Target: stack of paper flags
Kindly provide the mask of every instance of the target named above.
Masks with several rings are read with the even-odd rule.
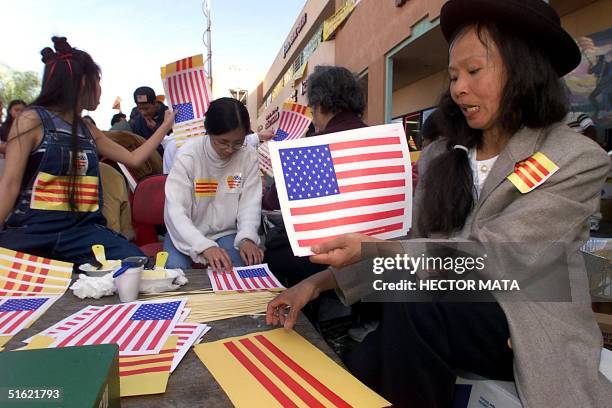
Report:
[[[141,301],[114,305],[96,306],[89,306],[55,324],[32,338],[25,340],[28,344],[27,348],[47,348],[112,343],[118,344],[120,349],[120,366],[121,396],[152,394],[165,392],[168,377],[174,370],[191,347],[199,342],[210,327],[204,324],[182,322],[190,312],[184,308],[185,299],[165,299],[153,301]]]
[[[204,67],[204,60],[201,54],[182,59],[168,64],[161,68],[161,75],[169,106],[176,113],[175,124],[173,130],[178,148],[190,138],[205,135],[204,122],[204,117],[212,98]]]
[[[16,334],[21,330],[28,327],[33,323],[62,296],[70,284],[73,266],[71,263],[62,262],[11,250],[4,248],[0,248],[0,349]]]
[[[248,292],[265,290],[274,291],[281,291],[285,289],[284,287],[272,273],[269,269],[267,264],[260,264],[243,267],[235,267],[230,271],[219,271],[208,268],[208,276],[213,288],[214,292]]]

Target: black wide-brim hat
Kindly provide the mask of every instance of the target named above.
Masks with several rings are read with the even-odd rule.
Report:
[[[560,77],[572,71],[581,62],[581,55],[580,50],[573,38],[561,27],[560,18],[554,9],[548,4],[541,0],[449,0],[442,8],[440,18],[441,29],[446,39],[449,43],[458,29],[472,22],[485,21],[498,22],[512,27],[518,32],[526,36],[531,43],[536,44],[549,58],[555,70]]]

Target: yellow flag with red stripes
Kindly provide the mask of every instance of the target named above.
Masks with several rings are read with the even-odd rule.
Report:
[[[215,197],[218,185],[218,180],[214,179],[195,179],[194,184],[194,191],[196,197]]]
[[[516,164],[514,172],[506,178],[523,194],[530,192],[542,184],[556,172],[560,169],[555,163],[550,160],[547,156],[540,152],[537,152],[529,158]]]
[[[294,331],[277,329],[269,331],[257,333],[205,343],[194,346],[195,352],[227,394],[233,405],[239,408],[246,407],[385,407],[392,405],[366,386]]]
[[[0,297],[7,296],[55,295],[62,295],[67,289],[71,282],[73,265],[70,263],[53,260],[23,253],[4,248],[0,248]]]
[[[69,176],[57,176],[44,172],[40,172],[37,177],[33,187],[30,206],[32,209],[56,211],[70,211],[69,199],[70,187],[70,181]],[[80,212],[93,212],[99,210],[99,196],[98,187],[99,179],[95,176],[76,176],[75,183],[75,198],[76,210]]]

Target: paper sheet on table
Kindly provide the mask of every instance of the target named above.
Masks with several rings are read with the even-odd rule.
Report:
[[[269,407],[294,404],[298,406],[305,407],[321,404],[327,406],[384,407],[391,404],[368,388],[315,347],[295,332],[282,329],[229,338],[211,343],[200,344],[194,347],[196,353],[224,390],[234,405],[240,407],[264,406]]]
[[[175,336],[170,336],[158,354],[154,355],[119,357],[120,393],[120,397],[165,393],[171,370],[172,362],[177,349],[176,348],[178,338]]]
[[[412,173],[408,146],[402,124],[395,123],[358,129],[313,137],[272,143],[268,146],[285,227],[294,255],[299,256],[311,255],[311,246],[347,233],[360,233],[383,239],[393,238],[405,235],[411,227],[412,199]]]
[[[209,331],[211,328],[205,324],[191,323],[177,323],[170,335],[177,337],[177,351],[174,356],[171,369],[172,373],[192,346],[200,341],[205,333]]]
[[[22,296],[30,294],[34,294],[38,296],[57,295],[62,295],[67,289],[71,282],[73,264],[40,257],[27,254],[0,247],[0,296]]]

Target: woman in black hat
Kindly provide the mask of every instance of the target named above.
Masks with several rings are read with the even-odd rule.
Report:
[[[423,176],[414,196],[412,239],[375,247],[368,257],[394,257],[397,252],[414,257],[429,256],[432,245],[464,244],[468,257],[483,256],[483,252],[465,246],[486,248],[489,256],[478,276],[486,280],[515,279],[525,285],[521,291],[498,293],[486,303],[385,303],[381,325],[345,361],[351,372],[397,406],[442,407],[452,405],[457,370],[465,370],[494,379],[514,380],[525,407],[608,407],[612,398],[612,385],[598,371],[602,340],[591,311],[586,273],[579,249],[588,236],[587,217],[593,213],[610,161],[597,145],[585,138],[577,138],[562,122],[567,112],[565,91],[560,79],[580,62],[580,52],[571,37],[561,28],[558,14],[542,0],[449,0],[441,10],[441,28],[449,44],[449,89],[441,98],[440,109],[443,114],[443,135],[423,152],[418,168]],[[382,241],[362,235],[349,234],[312,248],[315,255],[310,260],[333,266],[281,294],[268,305],[267,322],[292,327],[302,306],[326,289],[335,289],[348,304],[372,291],[372,258],[362,260],[361,243]],[[544,301],[540,291],[528,291],[536,286],[545,290],[560,281],[567,283],[566,292],[549,293],[555,301]],[[418,276],[430,271],[416,268]]]

